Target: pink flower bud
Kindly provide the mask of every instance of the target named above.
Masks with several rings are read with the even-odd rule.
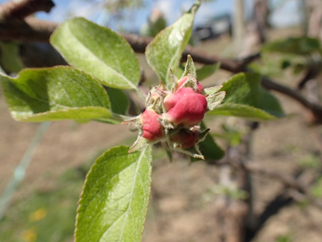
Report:
[[[162,137],[164,134],[162,127],[158,119],[161,116],[155,112],[155,111],[151,109],[147,109],[142,113],[141,118],[142,124],[142,128],[143,132],[142,137],[150,141],[154,141]]]
[[[197,124],[201,122],[207,109],[207,102],[205,96],[195,92],[190,88],[180,88],[176,93],[172,93],[167,96],[164,101],[164,106],[167,111],[168,120],[176,125],[182,124],[186,126],[192,126]]]
[[[203,94],[204,90],[204,89],[203,85],[198,82],[197,79],[195,79],[197,84],[197,88],[196,92],[202,94]],[[179,88],[187,81],[188,77],[189,76],[185,76],[179,80],[178,83],[178,88]]]
[[[198,140],[198,133],[183,129],[182,128],[179,132],[174,134],[170,139],[171,141],[176,143],[180,145],[182,149],[188,149],[194,146]]]

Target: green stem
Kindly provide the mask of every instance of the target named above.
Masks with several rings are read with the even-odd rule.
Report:
[[[0,221],[1,221],[6,211],[8,206],[11,199],[18,187],[18,186],[25,176],[26,171],[28,167],[31,162],[35,152],[40,142],[46,131],[50,125],[50,122],[44,122],[39,125],[39,126],[29,146],[25,152],[20,162],[17,167],[16,167],[13,175],[8,185],[5,190],[0,199]]]
[[[141,99],[144,104],[145,104],[146,98],[146,96],[143,92],[138,86],[135,90],[139,98]]]

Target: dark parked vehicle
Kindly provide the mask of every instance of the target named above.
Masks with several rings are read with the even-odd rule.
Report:
[[[199,40],[205,40],[217,38],[219,36],[223,34],[227,34],[227,33],[231,34],[232,30],[232,18],[230,14],[222,14],[224,15],[217,16],[210,19],[206,22],[200,26],[198,26],[195,28],[193,36]]]

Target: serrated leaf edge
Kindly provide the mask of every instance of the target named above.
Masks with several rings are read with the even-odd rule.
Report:
[[[114,34],[118,35],[134,54],[133,50],[127,41],[120,35],[108,28],[98,25],[97,24],[82,17],[76,17],[63,23],[56,29],[50,37],[50,42],[61,55],[62,55],[64,59],[68,62],[65,55],[60,51],[52,41],[55,37],[61,26],[66,25],[69,32],[73,37],[73,33],[70,29],[69,23],[72,21],[79,19],[85,20],[102,28],[106,29]],[[105,64],[106,63],[95,55],[91,54],[91,56],[94,56],[99,62],[103,63],[105,67],[124,80],[132,89],[136,90],[137,86],[132,83],[128,78],[115,70],[109,66]],[[116,86],[112,85],[104,80],[96,78],[100,81],[98,82],[105,84],[106,86],[110,86],[114,88],[118,88],[120,86]],[[88,49],[90,54],[92,52],[76,38],[74,36],[74,39],[78,42],[79,42],[87,51]],[[119,85],[123,88],[127,87]]]
[[[76,236],[78,221],[80,206],[81,208],[80,203],[82,199],[82,194],[83,196],[85,186],[86,186],[88,181],[88,177],[96,165],[97,160],[104,156],[107,152],[109,152],[114,149],[118,149],[123,147],[127,149],[130,147],[121,145],[116,147],[111,148],[105,152],[97,158],[96,158],[95,162],[91,167],[86,176],[83,187],[81,192],[79,201],[78,202],[78,206],[76,212],[75,227],[74,234],[75,242],[77,242],[77,238]],[[152,161],[152,157],[151,146],[146,146],[141,152],[140,150],[141,154],[139,158],[141,162],[143,156],[144,156],[146,150],[149,149],[147,156],[148,156],[150,162]],[[149,167],[150,179],[149,178],[150,183],[148,197],[149,199],[151,191],[151,186],[152,178],[151,180],[152,168],[152,163]],[[148,205],[148,202],[145,211],[145,217],[146,217]],[[143,232],[144,228],[144,225],[142,228],[141,235],[141,239],[142,237]],[[136,177],[137,175],[137,171],[135,176]],[[132,188],[134,188],[134,183]],[[103,235],[104,235],[106,231],[105,231]],[[139,167],[139,165],[136,166]]]

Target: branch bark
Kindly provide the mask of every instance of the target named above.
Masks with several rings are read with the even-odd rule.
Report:
[[[44,42],[49,43],[50,34],[51,35],[58,25],[58,23],[51,22],[43,20],[39,20],[33,17],[28,17],[23,20],[21,19],[13,19],[9,21],[0,22],[0,39],[5,40],[12,40],[24,42]]]
[[[279,84],[263,76],[262,81],[262,85],[267,89],[276,91],[285,95],[291,98],[301,104],[302,106],[311,111],[311,115],[308,119],[311,124],[322,124],[322,106],[318,104],[312,102],[307,99],[300,94],[297,90],[293,90],[285,86]]]
[[[234,49],[235,53],[241,55],[239,54],[243,51],[242,49],[245,44],[246,25],[245,20],[245,7],[244,0],[235,0],[234,3],[233,23],[233,39]]]
[[[11,21],[4,23],[0,23],[0,39],[5,40],[16,40],[24,42],[37,41],[49,43],[49,37],[58,25],[57,23],[50,22],[29,17],[24,20]],[[190,46],[187,46],[182,56],[182,60],[186,60],[188,52],[192,56],[195,62],[202,64],[214,64],[220,62],[221,64],[221,69],[234,73],[243,72],[247,71],[247,65],[251,62],[260,57],[259,52],[242,59],[227,59],[214,55],[209,54]],[[293,99],[302,105],[302,106],[311,111],[310,123],[317,124],[322,124],[322,106],[311,102],[305,98],[298,92],[275,82],[266,77],[262,78],[262,85],[266,88],[283,94]],[[146,46],[151,42],[152,38],[148,38],[125,33],[123,36],[129,43],[135,52],[140,53],[144,53]]]
[[[251,122],[253,123],[248,123],[249,129],[246,134],[242,138],[242,142],[237,146],[233,147],[229,147],[223,160],[223,163],[220,163],[220,184],[225,187],[242,191],[247,194],[245,197],[235,198],[228,195],[222,195],[219,199],[220,210],[219,215],[221,220],[220,223],[222,227],[222,240],[226,242],[245,242],[247,234],[247,228],[252,227],[254,220],[252,182],[251,172],[243,167],[251,161],[251,146],[253,133],[257,127],[257,123]],[[232,164],[240,164],[240,166],[236,166]]]
[[[306,70],[305,74],[301,80],[299,81],[297,86],[299,90],[301,90],[305,87],[306,83],[313,79],[317,77],[320,72],[320,68],[316,68],[312,67]]]
[[[54,2],[50,0],[25,0],[21,1],[10,1],[0,5],[0,20],[4,21],[8,21],[12,19],[23,19],[28,16],[32,14],[40,11],[44,11],[48,13],[49,13],[51,9],[55,6]]]
[[[13,40],[25,42],[42,42],[49,43],[50,36],[59,24],[57,23],[41,20],[34,18],[30,17],[23,20],[19,20],[2,23],[0,21],[0,39],[5,40]],[[234,73],[237,73],[245,70],[246,66],[251,62],[260,57],[260,54],[258,53],[253,54],[243,59],[239,60],[236,59],[234,60],[225,59],[215,55],[211,55],[203,51],[197,49],[191,46],[187,46],[182,56],[182,61],[186,60],[188,54],[192,55],[194,61],[203,64],[214,64],[220,61],[221,65],[221,69]],[[127,40],[135,52],[140,53],[144,53],[147,46],[152,40],[152,38],[139,36],[132,34],[123,34],[122,36]]]
[[[282,173],[277,171],[268,169],[264,167],[260,164],[253,163],[240,163],[230,160],[226,160],[224,161],[216,164],[218,164],[218,165],[227,163],[237,168],[244,169],[250,172],[268,177],[273,178],[279,181],[287,187],[298,191],[304,195],[312,205],[316,207],[321,210],[322,210],[322,204],[319,202],[317,200],[313,195],[306,185],[302,183],[293,177],[287,174]]]
[[[219,206],[219,213],[218,213],[222,232],[221,239],[226,242],[244,242],[247,220],[250,210],[249,196],[245,199],[235,199],[227,195],[223,195],[218,198],[217,203]],[[245,192],[250,195],[251,193],[249,172],[244,169],[237,169],[229,164],[230,161],[235,162],[243,162],[246,155],[243,145],[238,147],[229,147],[227,151],[226,156],[227,163],[220,166],[220,184],[225,187],[233,189],[236,188]]]
[[[289,196],[286,193],[285,188],[284,190],[280,192],[277,196],[272,199],[265,208],[263,212],[255,219],[257,219],[257,223],[255,227],[250,227],[246,228],[246,231],[245,242],[251,242],[258,233],[264,226],[268,219],[275,215],[282,209],[292,204],[294,200]]]

